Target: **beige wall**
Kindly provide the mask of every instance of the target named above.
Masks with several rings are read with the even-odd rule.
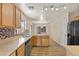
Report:
[[[51,39],[52,39],[58,43],[62,45],[68,44],[67,43],[67,26],[68,14],[66,14],[62,15],[62,16],[58,18],[54,21],[50,23],[50,35]]]

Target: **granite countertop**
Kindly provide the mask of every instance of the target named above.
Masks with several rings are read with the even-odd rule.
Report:
[[[20,48],[18,47],[24,43],[24,42],[28,41],[30,37],[17,36],[13,36],[15,37],[7,38],[4,40],[0,40],[0,56],[8,56],[9,55],[18,48]]]

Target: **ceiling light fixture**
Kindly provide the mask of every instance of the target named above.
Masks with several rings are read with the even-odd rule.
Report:
[[[67,9],[67,7],[65,6],[62,8]]]
[[[56,8],[54,9],[57,11],[60,9]]]
[[[52,6],[50,6],[51,10],[54,10],[54,7]]]
[[[49,8],[45,8],[45,11],[49,10],[47,9]]]
[[[51,8],[51,10],[54,10],[54,8]]]

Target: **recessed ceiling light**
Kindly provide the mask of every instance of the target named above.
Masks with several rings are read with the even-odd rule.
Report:
[[[65,6],[62,8],[67,9],[67,7]]]
[[[53,6],[51,9],[52,10],[54,10]]]
[[[54,6],[50,6],[51,10],[54,10]]]
[[[45,11],[49,10],[47,9],[49,8],[45,8]]]
[[[58,11],[60,9],[56,8],[55,10]]]

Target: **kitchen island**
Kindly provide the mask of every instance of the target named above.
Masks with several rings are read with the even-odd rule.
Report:
[[[49,35],[35,35],[31,37],[31,46],[37,46],[38,48],[38,46],[42,47],[46,47],[50,46],[49,42],[50,44],[50,39]]]

